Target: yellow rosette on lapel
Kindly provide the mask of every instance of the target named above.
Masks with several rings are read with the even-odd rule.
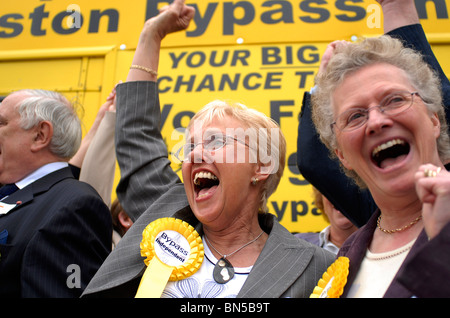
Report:
[[[319,281],[313,292],[310,296],[310,298],[339,298],[342,294],[345,286],[347,282],[347,278],[349,271],[349,259],[346,257],[339,257],[334,263],[329,266],[327,270]]]
[[[141,255],[146,258],[144,261],[147,266],[141,281],[135,298],[159,298],[161,295],[168,281],[174,281],[183,279],[188,277],[195,273],[201,266],[204,256],[204,250],[201,238],[192,226],[182,220],[174,218],[162,218],[154,221],[147,226],[143,232],[143,238],[140,245],[141,251]]]

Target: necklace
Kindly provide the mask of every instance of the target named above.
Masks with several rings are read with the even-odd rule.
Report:
[[[375,261],[382,260],[384,260],[392,258],[402,254],[406,252],[412,248],[412,244],[407,244],[407,246],[402,249],[401,249],[394,253],[385,255],[386,256],[367,256],[367,258]]]
[[[236,253],[247,246],[259,239],[264,232],[263,230],[256,238],[250,241],[237,249],[231,253],[226,255],[219,252],[209,241],[205,234],[204,236],[209,246],[211,246],[221,257],[215,265],[213,272],[213,277],[216,282],[220,284],[224,284],[231,280],[234,276],[234,267],[226,258]]]
[[[381,218],[382,216],[381,213],[377,220],[377,227],[383,232],[387,234],[392,234],[398,232],[403,231],[411,227],[417,223],[422,217],[422,215],[419,216],[414,220],[408,224],[400,228],[395,229],[391,230],[387,230],[381,227],[380,222],[381,224]]]

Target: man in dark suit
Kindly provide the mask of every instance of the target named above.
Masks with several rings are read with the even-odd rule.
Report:
[[[22,90],[8,95],[0,105],[0,183],[5,184],[0,190],[4,190],[9,184],[15,185],[17,190],[0,198],[0,297],[78,297],[111,250],[112,223],[109,210],[95,190],[90,186],[75,179],[68,164],[68,160],[75,154],[81,142],[81,129],[79,120],[71,104],[61,95],[54,92],[38,90]]]

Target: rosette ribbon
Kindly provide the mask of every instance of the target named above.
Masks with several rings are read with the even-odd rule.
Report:
[[[339,298],[342,294],[345,286],[347,282],[347,278],[349,271],[349,259],[346,257],[339,257],[334,263],[329,266],[326,272],[325,272],[310,296],[310,298]]]
[[[141,251],[141,256],[146,257],[144,261],[147,266],[135,297],[138,298],[159,298],[161,295],[168,281],[174,281],[183,279],[188,277],[195,273],[201,266],[204,256],[204,250],[202,241],[200,236],[191,225],[179,219],[173,218],[162,218],[154,221],[147,226],[143,232],[143,238],[140,245]]]

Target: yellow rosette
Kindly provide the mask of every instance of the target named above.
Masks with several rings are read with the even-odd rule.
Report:
[[[338,298],[342,295],[344,287],[347,282],[347,278],[349,271],[349,259],[346,257],[339,257],[334,263],[329,266],[327,270],[319,281],[313,292],[310,296],[310,298]]]
[[[202,241],[200,236],[191,225],[179,219],[173,218],[162,218],[154,221],[147,226],[143,232],[143,238],[140,245],[141,251],[141,255],[146,258],[144,261],[147,266],[141,281],[135,298],[159,298],[161,295],[168,281],[174,281],[183,279],[192,275],[200,268],[204,257],[204,250]]]

